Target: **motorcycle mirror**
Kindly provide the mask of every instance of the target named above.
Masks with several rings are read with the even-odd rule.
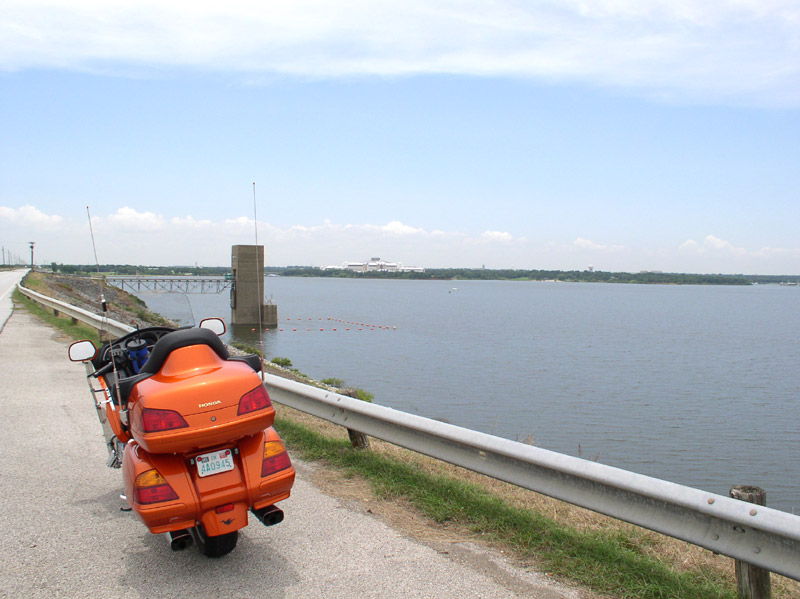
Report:
[[[72,343],[69,347],[68,353],[70,361],[79,362],[88,361],[95,357],[97,350],[94,344],[89,340],[83,340]]]
[[[207,318],[202,320],[199,324],[199,328],[208,329],[214,333],[219,336],[225,333],[226,329],[225,323],[222,319],[218,318]]]

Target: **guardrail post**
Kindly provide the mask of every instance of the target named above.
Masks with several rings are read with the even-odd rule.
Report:
[[[347,431],[351,444],[354,449],[369,449],[370,445],[368,436],[361,432],[348,428]],[[357,391],[350,389],[346,389],[341,392],[341,394],[352,398],[359,399]]]
[[[739,598],[744,599],[771,599],[771,586],[770,571],[764,569],[739,560],[735,560],[735,573]],[[766,507],[766,492],[759,487],[747,486],[735,486],[730,489],[729,495],[733,498]]]

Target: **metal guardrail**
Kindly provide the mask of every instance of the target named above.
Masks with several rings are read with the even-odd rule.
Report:
[[[135,328],[124,324],[112,319],[101,317],[80,308],[38,293],[25,287],[20,283],[16,286],[21,293],[39,304],[51,309],[56,313],[60,313],[82,322],[96,329],[108,332],[111,337],[117,337],[122,336],[134,331]]]
[[[800,516],[634,473],[617,468],[504,439],[362,401],[276,376],[266,374],[265,382],[274,401],[342,426],[455,465],[667,535],[800,581]],[[52,309],[119,336],[132,332],[133,328],[37,293],[18,285],[23,294]]]
[[[452,464],[677,538],[788,577],[800,580],[800,517],[780,511],[546,450],[365,402],[272,375],[266,375],[266,384],[273,400],[340,425]]]

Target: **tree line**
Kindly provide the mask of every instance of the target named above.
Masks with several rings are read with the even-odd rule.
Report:
[[[424,280],[498,280],[521,281],[594,282],[636,284],[732,285],[773,284],[800,284],[800,275],[693,274],[685,273],[644,272],[635,273],[602,271],[515,269],[489,269],[451,268],[427,269],[423,272],[360,272],[344,269],[324,269],[308,266],[265,267],[265,273],[283,276]],[[52,263],[52,271],[66,274],[89,275],[98,273],[135,276],[223,276],[231,274],[231,267],[121,265],[117,264],[91,265],[68,265]]]

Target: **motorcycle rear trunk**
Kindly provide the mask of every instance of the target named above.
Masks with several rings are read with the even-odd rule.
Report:
[[[145,451],[153,453],[174,453],[206,448],[260,432],[274,423],[275,411],[271,405],[249,412],[241,404],[249,393],[259,393],[263,388],[260,378],[246,363],[221,359],[212,348],[205,345],[194,345],[172,351],[158,373],[137,383],[132,389],[130,397],[130,427],[132,436]]]
[[[278,523],[283,514],[271,505],[288,497],[295,478],[295,472],[279,436],[272,427],[275,411],[257,373],[247,363],[223,358],[210,346],[198,344],[171,350],[156,373],[135,383],[128,398],[130,439],[125,447],[122,464],[125,493],[129,504],[152,533],[197,531],[198,527],[206,537],[216,537],[237,531],[248,524],[248,510],[252,510],[264,524]],[[267,522],[269,510],[281,515]]]

